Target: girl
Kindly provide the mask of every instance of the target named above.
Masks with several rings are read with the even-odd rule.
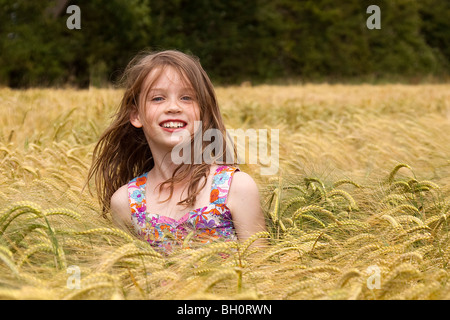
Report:
[[[198,240],[205,243],[218,239],[233,240],[245,240],[254,233],[266,230],[264,218],[260,205],[257,185],[251,177],[237,168],[234,161],[236,152],[233,147],[233,159],[225,159],[229,165],[218,163],[230,150],[224,125],[211,81],[196,58],[174,50],[153,53],[145,53],[134,58],[127,67],[124,74],[125,93],[113,122],[102,135],[94,150],[93,164],[89,173],[89,178],[94,177],[104,214],[110,210],[114,224],[132,232],[138,237],[167,252],[187,241]],[[220,150],[214,149],[211,161],[194,162],[195,145],[205,151],[207,142],[196,143],[194,138],[209,129],[218,130],[223,138]],[[188,133],[190,149],[183,149],[183,161],[180,165],[173,161],[174,149],[180,142],[180,132]]]

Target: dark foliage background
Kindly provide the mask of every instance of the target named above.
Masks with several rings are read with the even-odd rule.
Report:
[[[220,1],[196,0],[100,0],[60,1],[0,0],[0,85],[20,88],[34,86],[103,86],[115,82],[130,58],[141,50],[177,49],[198,56],[206,70],[216,84],[233,84],[248,80],[254,83],[295,81],[368,82],[399,81],[417,82],[430,79],[447,80],[450,68],[450,0],[234,0]],[[81,30],[69,30],[65,24],[70,15],[65,9],[73,3],[81,8]],[[369,30],[365,24],[370,15],[365,11],[369,5],[378,5],[381,10],[381,29]]]

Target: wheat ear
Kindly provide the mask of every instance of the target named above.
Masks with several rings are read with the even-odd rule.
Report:
[[[401,164],[396,165],[392,171],[390,173],[387,179],[387,181],[390,185],[392,183],[394,178],[396,174],[400,169],[404,167],[410,169],[412,171],[411,167],[408,165],[403,163],[399,163]]]
[[[110,256],[100,265],[99,270],[101,272],[105,272],[121,259],[125,257],[136,256],[146,256],[153,261],[162,263],[163,261],[160,255],[154,251],[150,251],[144,250],[137,248],[134,243],[129,243],[122,246],[114,251],[112,255]]]
[[[72,231],[73,234],[80,235],[97,234],[108,235],[112,235],[117,236],[129,242],[133,242],[134,240],[132,237],[125,232],[119,229],[113,228],[93,228],[95,229],[91,229],[83,231]]]

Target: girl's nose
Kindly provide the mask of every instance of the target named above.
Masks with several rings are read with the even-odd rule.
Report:
[[[179,103],[181,103],[180,102],[174,99],[173,100],[169,100],[168,106],[166,110],[166,112],[171,113],[176,113],[181,112],[182,109]]]

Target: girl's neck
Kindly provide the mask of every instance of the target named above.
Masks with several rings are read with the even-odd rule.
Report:
[[[165,155],[167,156],[160,156],[156,155],[156,158],[154,155],[154,166],[150,172],[149,174],[150,174],[152,181],[159,182],[157,183],[163,182],[171,178],[172,178],[174,172],[179,165],[174,163],[171,159],[169,154]]]
[[[171,148],[168,148],[157,145],[151,144],[149,141],[149,146],[152,151],[152,154],[154,162],[154,166],[150,172],[151,180],[160,183],[172,178],[174,171],[178,168],[179,164],[174,163],[172,159]],[[189,175],[186,179],[189,180]],[[189,166],[186,163],[185,166]],[[180,168],[181,171],[184,168]]]

